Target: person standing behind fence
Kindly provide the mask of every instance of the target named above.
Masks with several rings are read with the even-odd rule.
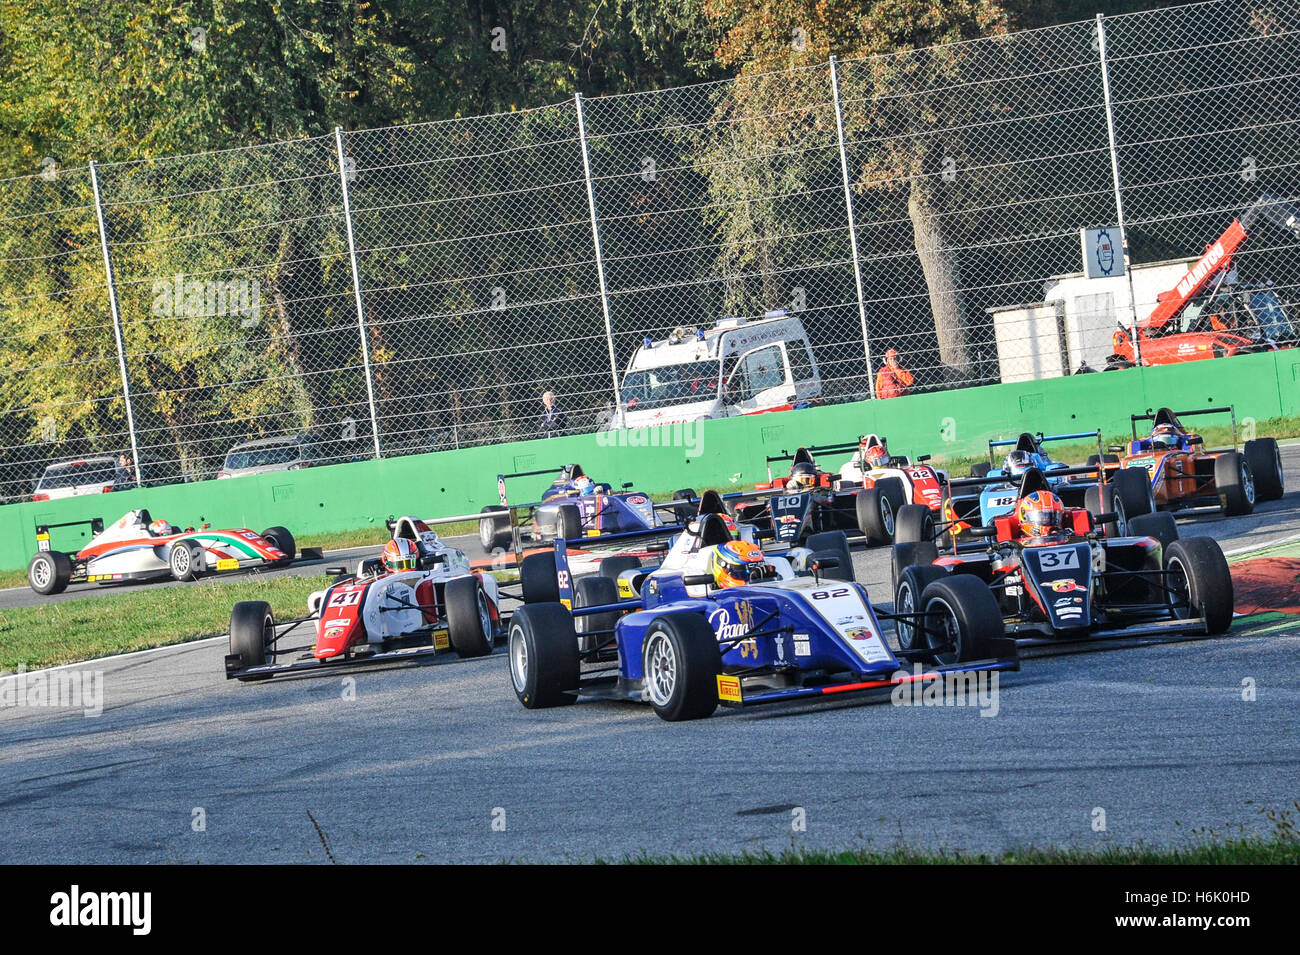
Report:
[[[539,428],[547,437],[560,433],[567,427],[567,419],[556,403],[554,393],[550,391],[545,391],[542,397],[544,412]]]
[[[890,347],[886,352],[886,362],[880,369],[877,376],[875,386],[875,397],[880,398],[890,398],[902,396],[907,394],[914,381],[914,377],[912,373],[901,366],[897,357],[897,351]]]

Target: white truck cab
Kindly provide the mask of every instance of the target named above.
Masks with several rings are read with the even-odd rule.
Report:
[[[712,328],[681,327],[661,342],[646,338],[629,363],[621,387],[622,406],[611,423],[611,429],[645,427],[788,409],[814,403],[822,396],[822,384],[806,331],[799,318],[779,309],[756,319],[733,317],[719,319]]]

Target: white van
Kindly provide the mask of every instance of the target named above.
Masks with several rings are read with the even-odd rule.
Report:
[[[621,388],[622,406],[609,425],[610,429],[646,427],[789,409],[820,402],[823,384],[801,319],[781,310],[764,314],[762,319],[720,318],[712,328],[677,328],[668,338],[657,342],[647,337],[629,362]]]

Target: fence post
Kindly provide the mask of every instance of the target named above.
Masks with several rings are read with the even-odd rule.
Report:
[[[612,332],[612,324],[606,280],[594,185],[587,139],[582,94],[577,92],[575,99],[578,129],[588,201],[599,289],[605,326],[615,410],[613,420],[615,427],[623,426],[623,414],[616,356]]]
[[[340,173],[345,229],[351,268],[355,303],[367,391],[375,458],[381,458],[381,445],[377,417],[367,332],[365,325],[364,301],[358,266],[350,203],[350,193],[342,127],[335,126],[336,149]]]
[[[1132,267],[1123,201],[1122,181],[1119,163],[1109,72],[1104,17],[1100,12],[1096,17],[1096,30],[1106,117],[1115,203],[1125,271],[1130,298],[1130,334],[1134,349],[1135,364],[1141,365],[1141,349],[1138,333],[1138,315],[1132,275]]]
[[[867,379],[871,398],[875,397],[874,377],[868,333],[862,278],[858,251],[850,172],[846,144],[836,56],[831,56],[829,64],[839,153],[854,275]]]
[[[125,359],[124,342],[113,266],[106,226],[97,163],[91,160],[89,167],[99,235],[106,278],[110,309],[123,392],[126,418],[137,486],[142,486],[143,466],[139,453],[127,365]]]

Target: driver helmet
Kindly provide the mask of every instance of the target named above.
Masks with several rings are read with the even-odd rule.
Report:
[[[791,489],[814,488],[817,483],[817,471],[815,466],[808,462],[801,462],[794,465],[785,486]]]
[[[583,474],[573,479],[573,487],[582,495],[587,495],[595,493],[595,484],[589,476]]]
[[[1006,474],[1015,477],[1020,477],[1034,464],[1029,453],[1023,450],[1015,450],[1008,455],[1004,463],[1003,469]]]
[[[1023,536],[1033,538],[1047,537],[1059,532],[1064,525],[1065,509],[1061,499],[1050,491],[1040,490],[1025,496],[1019,503],[1017,510],[1017,516]]]
[[[877,444],[866,449],[864,457],[865,461],[869,467],[873,469],[887,467],[890,457],[888,452],[883,445]]]
[[[1178,447],[1180,440],[1179,431],[1171,425],[1163,424],[1154,429],[1151,435],[1151,442],[1154,449],[1161,450],[1172,450]]]
[[[151,535],[156,536],[169,536],[171,529],[171,525],[165,520],[159,519],[152,521],[149,525],[149,530]]]
[[[416,568],[418,561],[418,554],[414,542],[406,538],[397,538],[387,542],[382,552],[381,559],[384,566],[389,572],[409,571]]]
[[[771,564],[765,562],[763,552],[758,545],[741,539],[716,546],[710,558],[710,569],[716,586],[720,588],[738,587],[754,581],[774,576],[775,570]]]

